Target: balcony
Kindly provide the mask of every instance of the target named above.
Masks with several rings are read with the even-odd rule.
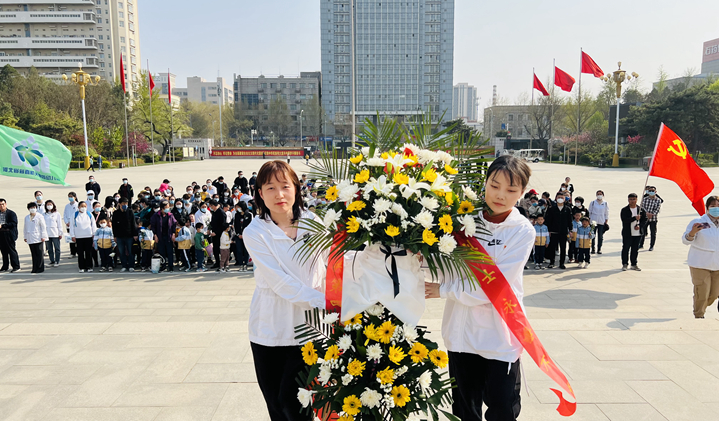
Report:
[[[11,12],[0,12],[0,24],[6,23],[81,23],[96,24],[95,13],[91,12],[77,11],[68,12],[60,11],[27,11]]]
[[[0,56],[0,67],[10,64],[12,66],[18,68],[28,68],[32,66],[39,68],[78,68],[78,63],[82,63],[83,68],[96,68],[99,66],[97,57],[73,56]]]
[[[96,39],[92,38],[84,38],[80,37],[74,38],[50,37],[44,38],[30,38],[26,37],[20,38],[0,37],[0,49],[6,50],[17,49],[90,49],[94,50],[98,48]]]

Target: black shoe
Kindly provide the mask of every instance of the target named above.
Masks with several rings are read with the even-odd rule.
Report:
[[[648,251],[652,252],[654,248],[652,247],[650,247]]]
[[[595,250],[593,250],[595,249],[591,250],[591,254],[596,254]]]
[[[638,249],[640,250],[644,248],[643,246],[639,246]]]
[[[0,268],[0,272],[4,272],[8,271],[8,268]]]
[[[548,269],[552,269],[554,268],[554,264],[552,264],[550,263],[547,267]]]
[[[602,254],[602,251],[600,250],[596,253],[600,255]]]
[[[561,265],[560,264],[559,269],[566,269],[566,266],[565,265]]]

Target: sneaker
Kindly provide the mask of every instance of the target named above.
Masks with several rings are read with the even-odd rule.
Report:
[[[15,273],[21,270],[20,268],[14,268],[9,272],[11,273]]]
[[[632,269],[630,270],[641,271],[641,267],[640,269],[637,265],[634,265],[629,268]]]
[[[104,267],[101,267],[99,270],[99,272],[106,272],[108,269]]]
[[[638,249],[641,250],[645,248],[643,246],[639,246]]]
[[[86,272],[93,272],[93,269],[91,268],[86,270],[88,271]]]
[[[133,272],[136,270],[133,268],[129,268],[128,270],[129,272]]]
[[[109,272],[113,272],[113,267],[108,267],[107,270]]]
[[[57,262],[53,264],[53,267],[59,267],[59,263]]]
[[[591,254],[596,254],[596,252],[593,248],[591,251]]]
[[[540,266],[539,265],[535,265],[534,268],[536,270],[540,270]]]
[[[121,272],[127,272],[128,270],[128,269],[123,267],[120,271]]]
[[[652,252],[654,248],[652,247],[650,247],[648,251]]]
[[[566,266],[565,265],[561,265],[560,264],[559,269],[566,269]]]
[[[583,268],[583,269],[587,269],[589,267],[589,263],[585,262]]]
[[[628,269],[628,265],[622,265],[622,271],[627,271]]]
[[[79,273],[84,273],[87,271],[85,269],[81,269],[80,268]]]
[[[191,268],[187,267],[189,268],[184,269],[185,272],[190,272]]]
[[[8,268],[0,268],[0,272],[4,272],[8,271]]]
[[[216,271],[216,272],[220,273],[218,272],[222,272],[222,269],[221,268],[217,268]]]
[[[554,264],[549,264],[547,267],[547,269],[553,269],[555,267]]]

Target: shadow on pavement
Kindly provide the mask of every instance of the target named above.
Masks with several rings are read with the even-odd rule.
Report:
[[[576,289],[555,289],[527,296],[524,299],[527,306],[540,308],[563,309],[598,310],[605,310],[616,309],[618,301],[635,297],[638,295],[599,292],[590,290]]]
[[[582,280],[584,280],[603,278],[621,271],[621,266],[616,269],[610,269],[601,271],[593,272],[589,272],[579,269],[574,270],[571,266],[569,269],[557,273],[557,275],[561,272],[563,276],[559,276],[554,280],[561,281],[577,280],[579,278]],[[551,271],[548,273],[552,273]]]
[[[641,323],[659,323],[672,321],[677,319],[671,318],[665,319],[617,319],[614,321],[608,323],[606,327],[622,329],[626,328],[630,328],[636,324]]]

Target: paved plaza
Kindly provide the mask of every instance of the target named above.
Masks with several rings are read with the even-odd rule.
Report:
[[[60,268],[47,268],[44,274],[30,275],[30,250],[21,238],[17,244],[23,269],[20,273],[0,275],[0,420],[103,421],[221,421],[269,420],[255,377],[247,333],[248,308],[254,287],[252,273],[182,273],[154,275],[146,273],[79,273],[65,243]],[[692,286],[686,262],[688,248],[679,238],[696,211],[674,183],[658,179],[649,179],[665,201],[659,216],[659,236],[654,252],[640,251],[638,271],[621,272],[619,212],[630,192],[641,193],[647,173],[640,169],[603,169],[533,163],[532,188],[554,194],[566,175],[571,177],[577,194],[584,197],[587,205],[598,188],[604,190],[611,213],[602,256],[592,255],[591,267],[582,271],[570,264],[567,270],[525,271],[525,303],[531,323],[550,354],[569,378],[579,402],[573,421],[711,421],[719,419],[719,316],[715,303],[702,321],[692,318]],[[180,163],[95,172],[103,197],[115,191],[126,176],[137,192],[147,185],[155,188],[167,177],[179,193],[193,180],[201,183],[222,174],[230,184],[241,168],[247,176],[259,169],[264,160],[225,160]],[[71,189],[83,199],[87,172],[70,172],[67,179],[71,187],[51,186],[23,179],[3,178],[0,193],[22,220],[37,188],[62,208]],[[558,400],[549,389],[554,384],[525,355],[521,421],[563,420],[555,411]],[[439,341],[443,300],[430,300],[422,322],[432,330],[433,339]],[[297,172],[307,171],[304,161],[292,161]],[[707,170],[712,179],[719,177],[719,169]]]

